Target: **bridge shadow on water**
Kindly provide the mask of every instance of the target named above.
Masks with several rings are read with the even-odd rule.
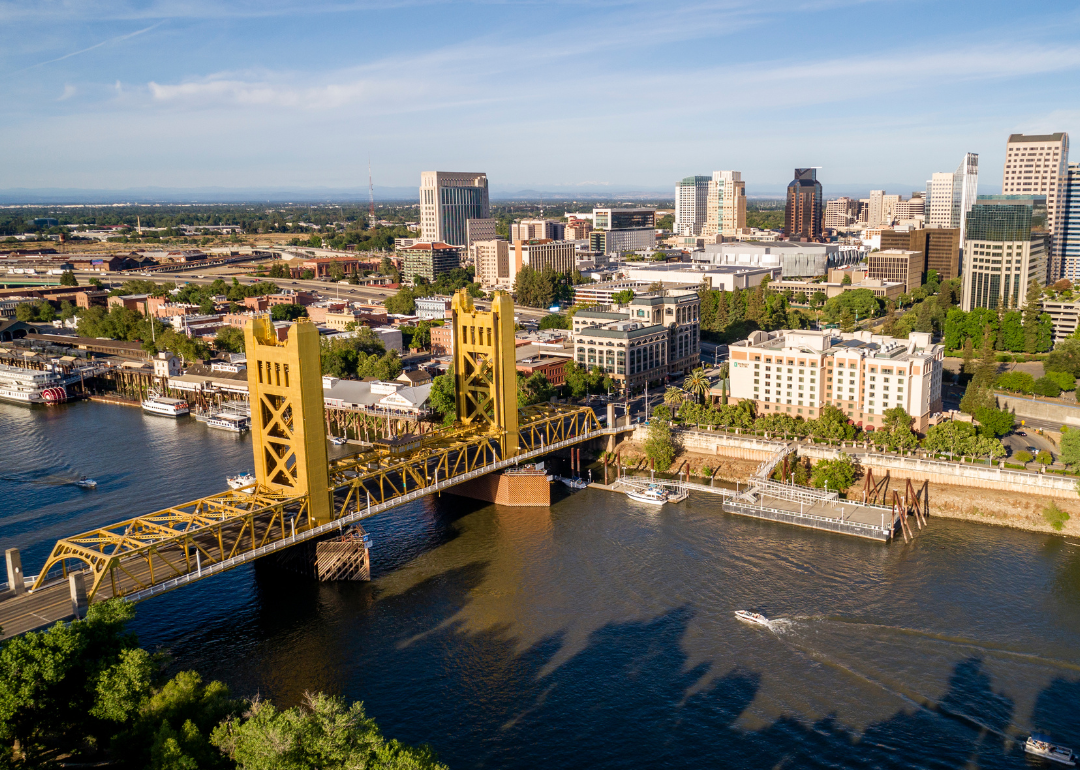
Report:
[[[979,657],[967,657],[956,662],[945,694],[935,703],[910,705],[856,733],[831,716],[811,722],[792,713],[755,730],[738,723],[759,693],[763,674],[746,667],[707,680],[708,662],[690,667],[681,643],[694,612],[683,606],[647,620],[610,623],[591,634],[584,649],[553,665],[566,640],[561,632],[521,650],[509,626],[496,624],[480,632],[467,630],[459,614],[474,591],[483,589],[487,564],[473,561],[429,576],[397,594],[382,595],[377,584],[318,585],[269,572],[258,574],[263,606],[247,628],[224,623],[181,645],[184,662],[248,695],[258,691],[285,705],[297,702],[305,690],[325,690],[363,702],[387,734],[410,743],[430,742],[450,768],[882,768],[1010,768],[1028,765],[1013,728],[1014,702],[995,688]],[[1080,741],[1080,682],[1057,679],[1038,696],[1032,721],[1067,743]]]

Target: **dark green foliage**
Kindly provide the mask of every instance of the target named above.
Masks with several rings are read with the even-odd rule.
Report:
[[[1061,389],[1053,380],[1045,376],[1034,381],[1033,392],[1038,395],[1055,398],[1060,395]]]
[[[1026,372],[1020,371],[1013,371],[1004,373],[998,376],[994,383],[996,387],[1012,392],[1029,394],[1034,392],[1035,379],[1031,375]]]
[[[322,373],[342,378],[357,378],[374,377],[384,381],[390,381],[399,376],[402,370],[402,364],[396,351],[387,351],[381,339],[368,327],[360,327],[353,336],[344,338],[339,336],[332,337],[321,342]]]
[[[391,314],[404,315],[415,315],[415,298],[439,295],[450,296],[462,288],[466,288],[470,296],[477,298],[483,296],[483,291],[478,283],[473,282],[474,273],[471,267],[466,269],[458,268],[439,275],[434,282],[429,282],[422,278],[411,287],[403,287],[394,295],[385,300],[386,311]]]
[[[301,317],[307,317],[307,309],[301,305],[295,304],[276,304],[271,309],[271,318],[275,321],[293,321]]]
[[[811,485],[817,488],[825,488],[843,493],[854,484],[856,473],[856,465],[849,455],[841,453],[838,458],[831,460],[820,460],[813,466]]]
[[[1059,531],[1063,529],[1065,524],[1070,518],[1069,513],[1058,508],[1055,502],[1051,501],[1049,505],[1044,508],[1042,515],[1054,530]]]
[[[1063,391],[1071,391],[1076,389],[1076,378],[1071,372],[1055,371],[1045,371],[1045,377],[1051,380]]]
[[[217,350],[232,353],[243,353],[245,348],[245,342],[244,333],[240,328],[229,326],[220,328],[215,337],[214,346]]]
[[[538,372],[526,377],[519,373],[517,379],[518,407],[524,407],[534,404],[546,402],[556,395],[555,389],[549,382],[544,374]]]
[[[78,285],[78,282],[73,272],[65,271],[61,274],[60,285],[72,287]]]
[[[979,434],[990,437],[1002,436],[1011,432],[1014,422],[1014,417],[1009,411],[984,407],[979,407],[973,416],[979,423]]]
[[[567,315],[559,313],[555,313],[545,316],[539,323],[539,329],[569,329],[571,325],[570,320]]]
[[[449,373],[434,378],[429,396],[429,406],[442,416],[444,425],[452,425],[456,418],[456,386],[452,368]]]
[[[1044,364],[1044,368],[1047,372],[1052,371],[1068,372],[1075,377],[1080,377],[1080,339],[1069,338],[1059,342],[1049,354]]]

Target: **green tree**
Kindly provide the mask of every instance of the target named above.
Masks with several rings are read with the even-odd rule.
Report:
[[[855,481],[856,469],[854,462],[849,455],[842,453],[835,459],[818,461],[813,468],[811,479],[811,485],[816,488],[825,488],[842,493],[847,491]]]
[[[456,401],[456,385],[452,369],[448,374],[437,376],[433,381],[429,396],[429,407],[442,416],[444,426],[451,426],[456,419],[457,406]]]
[[[1080,377],[1080,338],[1067,338],[1057,344],[1047,357],[1043,367],[1047,371],[1057,371],[1070,373],[1075,377]]]
[[[684,386],[687,391],[697,396],[701,401],[705,401],[708,396],[710,388],[710,383],[704,371],[703,367],[698,367],[691,372],[684,380]]]
[[[1024,339],[1024,353],[1034,353],[1038,350],[1039,334],[1039,319],[1042,312],[1042,285],[1036,280],[1030,280],[1025,298],[1022,323]]]
[[[215,335],[214,346],[219,351],[234,353],[243,353],[245,349],[245,339],[243,330],[232,326],[225,326],[218,330],[217,334]]]
[[[1034,381],[1033,391],[1035,394],[1053,398],[1060,397],[1061,389],[1050,377],[1044,376]]]
[[[675,448],[670,425],[670,411],[663,407],[657,407],[654,411],[649,422],[648,433],[644,447],[646,456],[652,461],[655,470],[662,473],[667,472],[671,467],[675,454]]]
[[[971,439],[975,437],[976,432],[974,426],[968,422],[947,421],[929,428],[923,441],[923,446],[929,451],[937,453],[959,455],[967,454]]]
[[[104,289],[104,283],[99,279],[95,277],[89,278],[88,284],[96,289]]]
[[[676,407],[683,403],[684,397],[683,391],[675,387],[669,387],[665,392],[663,399],[664,403],[670,407]]]
[[[68,287],[78,286],[78,282],[73,272],[69,271],[65,271],[61,273],[60,284],[62,286],[70,286]]]
[[[517,380],[518,406],[523,407],[549,401],[555,394],[555,390],[543,373],[537,372],[526,378],[519,373]]]
[[[278,304],[271,307],[271,318],[275,321],[293,321],[301,317],[307,316],[307,311],[304,306],[297,304]]]
[[[809,303],[812,308],[817,309],[826,303],[827,299],[825,292],[819,291],[815,291],[810,297]]]
[[[396,293],[385,300],[385,306],[387,313],[395,315],[415,315],[415,299],[416,295],[413,290],[407,287],[403,287]]]
[[[1063,529],[1065,524],[1070,518],[1068,512],[1061,510],[1053,500],[1044,509],[1042,515],[1054,530],[1059,531]]]
[[[845,271],[841,281],[842,286],[852,285],[852,280],[851,273]]]
[[[979,424],[978,433],[991,438],[1005,435],[1013,430],[1014,416],[1006,410],[996,409],[985,407],[979,407],[975,412],[974,416]]]
[[[1021,464],[1026,464],[1030,462],[1034,459],[1030,453],[1025,451],[1017,451],[1012,454],[1012,459]]]
[[[1045,377],[1051,380],[1063,391],[1071,391],[1076,389],[1076,377],[1069,372],[1053,371],[1045,371]]]
[[[854,331],[856,326],[856,318],[854,312],[849,308],[844,308],[841,313],[840,318],[840,327],[843,332],[850,333]]]
[[[567,315],[559,313],[552,313],[542,318],[538,326],[541,330],[552,329],[570,329],[570,321]]]
[[[629,304],[633,300],[635,295],[633,291],[628,289],[613,293],[612,298],[612,302],[616,304],[623,305]]]
[[[1080,430],[1070,430],[1062,433],[1059,454],[1059,459],[1071,468],[1080,464]]]
[[[268,701],[252,700],[244,718],[233,717],[225,720],[213,731],[212,742],[242,770],[350,770],[362,768],[369,770],[446,770],[429,747],[411,748],[383,737],[374,721],[368,718],[360,702],[349,706],[340,698],[318,694],[307,696],[303,705],[282,711]]]

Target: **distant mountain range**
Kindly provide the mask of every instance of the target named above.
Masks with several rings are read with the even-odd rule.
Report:
[[[45,188],[15,188],[0,190],[0,205],[74,205],[134,203],[140,204],[287,203],[364,203],[369,197],[367,188],[235,188],[213,187],[190,188],[140,187],[120,189]],[[490,193],[492,201],[644,201],[672,201],[674,189],[617,188],[600,185],[586,185],[545,190],[492,185]],[[877,185],[857,184],[832,184],[822,180],[826,200],[842,196],[867,198],[871,189],[882,189],[908,197],[912,191],[919,191],[923,185],[898,183]],[[374,186],[374,199],[380,202],[416,203],[418,199],[418,187]],[[749,199],[776,199],[785,197],[786,186],[766,185],[748,190]],[[1000,188],[980,184],[979,194],[995,194]]]

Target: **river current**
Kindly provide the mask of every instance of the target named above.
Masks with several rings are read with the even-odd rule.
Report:
[[[658,509],[604,491],[588,490],[557,498],[550,509],[503,509],[450,495],[417,501],[364,523],[375,539],[371,583],[320,584],[255,564],[142,603],[133,627],[146,647],[169,651],[176,669],[192,668],[226,682],[236,693],[293,705],[308,691],[324,690],[361,701],[387,734],[410,743],[429,742],[451,768],[1010,768],[1027,766],[1020,743],[1033,728],[1080,749],[1080,545],[1063,538],[933,518],[912,544],[888,545],[730,516],[707,494]],[[0,404],[0,548],[20,547],[27,572],[36,573],[57,538],[224,489],[224,475],[251,469],[251,440],[113,405],[79,403],[44,409]],[[773,618],[771,628],[746,626],[732,615],[745,607]],[[100,481],[94,492],[67,483],[84,474]]]

